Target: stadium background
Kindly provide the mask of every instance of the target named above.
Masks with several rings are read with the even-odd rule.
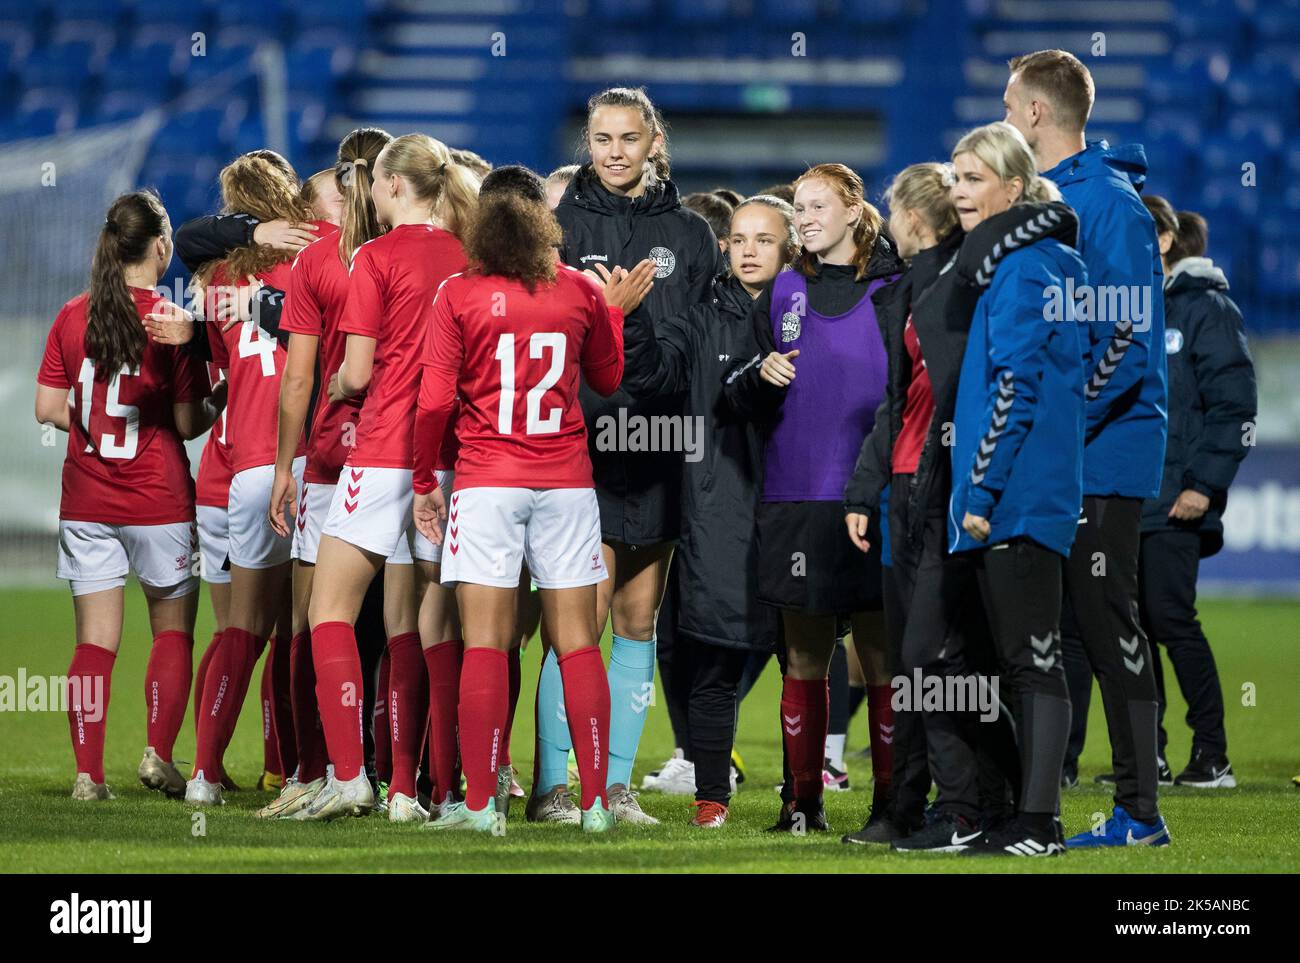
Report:
[[[1295,0],[571,0],[393,0],[292,3],[287,0],[0,0],[0,326],[0,399],[12,416],[0,420],[0,577],[6,583],[51,585],[63,437],[42,432],[30,417],[33,377],[49,323],[63,302],[84,287],[94,238],[109,198],[138,184],[158,188],[175,224],[217,207],[216,172],[236,152],[267,145],[283,151],[304,176],[330,164],[339,135],[360,124],[379,124],[395,134],[420,130],[499,163],[522,162],[542,171],[576,159],[586,97],[612,83],[644,84],[669,119],[675,176],[684,192],[724,185],[748,192],[827,159],[851,164],[877,199],[891,173],[914,161],[944,157],[962,129],[1000,117],[1006,58],[1035,48],[1064,46],[1088,62],[1098,87],[1090,136],[1145,143],[1152,170],[1147,189],[1208,216],[1211,255],[1227,274],[1246,321],[1261,380],[1260,448],[1247,459],[1230,501],[1227,550],[1204,566],[1208,591],[1300,595],[1300,245],[1300,3]]]

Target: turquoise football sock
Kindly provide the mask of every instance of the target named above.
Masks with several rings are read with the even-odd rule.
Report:
[[[656,655],[656,640],[643,641],[631,640],[614,634],[608,671],[611,706],[609,748],[610,759],[607,785],[630,785],[634,763],[649,707],[653,704]]]
[[[545,658],[540,675],[537,693],[538,756],[538,782],[533,792],[541,794],[557,786],[566,786],[568,781],[568,756],[571,749],[571,738],[565,713],[562,677],[553,648]]]

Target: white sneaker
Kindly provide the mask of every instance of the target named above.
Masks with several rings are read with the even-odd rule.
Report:
[[[739,784],[738,771],[736,767],[732,765],[729,772],[729,782],[730,792],[733,796],[737,793]]]
[[[374,792],[363,769],[352,780],[341,782],[335,778],[330,778],[309,804],[289,818],[300,821],[327,821],[347,815],[365,816],[375,808]]]
[[[640,789],[644,791],[654,791],[659,789],[658,783],[664,772],[683,759],[683,750],[677,747],[672,754],[659,769],[648,772],[643,778]]]
[[[694,796],[696,789],[695,764],[679,757],[675,757],[667,762],[661,771],[655,783],[655,790],[668,795],[687,796]]]
[[[429,821],[430,813],[422,807],[417,799],[400,793],[390,793],[387,802],[387,813],[389,821],[395,823],[423,823]]]
[[[295,778],[285,785],[278,797],[257,811],[256,816],[264,819],[287,818],[307,807],[325,785],[327,780],[323,776],[304,784]]]
[[[88,773],[77,773],[71,795],[72,800],[89,802],[98,801],[107,801],[115,799],[105,783],[94,783]]]
[[[204,777],[204,771],[199,770],[192,779],[186,783],[184,799],[187,804],[200,806],[219,805],[224,805],[223,793],[221,784],[206,781]]]
[[[623,822],[635,825],[658,825],[659,820],[645,813],[641,808],[637,799],[637,793],[624,786],[613,786],[608,789],[609,801],[608,809],[614,815],[617,822]]]
[[[146,748],[138,770],[138,775],[142,784],[147,788],[161,792],[168,797],[179,798],[184,796],[186,789],[186,781],[172,762],[166,761],[160,758],[152,746]]]

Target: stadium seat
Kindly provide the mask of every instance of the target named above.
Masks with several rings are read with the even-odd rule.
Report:
[[[203,2],[174,2],[174,0],[133,0],[132,8],[137,28],[161,25],[173,25],[182,28],[191,33],[197,31],[208,31],[212,24],[211,10],[208,4]]]
[[[14,129],[21,139],[66,133],[75,128],[78,120],[78,102],[76,97],[63,88],[38,88],[26,90],[19,102],[15,115]]]
[[[729,19],[733,12],[730,0],[671,0],[668,8],[670,16],[676,20],[686,22],[719,22]]]
[[[1259,4],[1253,19],[1254,26],[1260,37],[1266,40],[1300,40],[1300,0],[1271,0]]]
[[[7,71],[20,72],[34,46],[33,33],[29,27],[17,21],[0,21],[0,73]]]
[[[171,94],[175,85],[173,66],[175,49],[163,44],[155,44],[144,47],[136,47],[116,53],[108,59],[101,81],[104,93],[136,92],[151,99],[158,96],[167,96]]]

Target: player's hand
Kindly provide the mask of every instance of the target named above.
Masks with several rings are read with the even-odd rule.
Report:
[[[170,301],[162,301],[155,305],[153,309],[142,321],[148,335],[155,342],[168,345],[182,345],[188,343],[194,336],[196,318],[183,308]]]
[[[227,332],[236,325],[250,320],[252,316],[252,308],[254,295],[264,284],[253,275],[246,276],[247,285],[234,288],[222,288],[218,293],[215,308],[215,316],[218,323],[222,325],[222,333]]]
[[[611,307],[618,307],[625,315],[636,309],[653,287],[653,282],[657,265],[655,261],[647,258],[642,260],[629,271],[617,266],[613,272],[606,271],[604,265],[596,264],[597,269],[603,274],[603,290],[606,303]]]
[[[872,547],[866,537],[868,529],[869,515],[860,513],[848,513],[845,519],[849,537],[855,546],[865,554]]]
[[[253,243],[269,246],[280,250],[296,253],[316,239],[317,226],[311,223],[293,222],[283,218],[261,223],[253,230]]]
[[[269,520],[272,528],[282,539],[291,536],[291,522],[286,522],[285,513],[287,508],[290,521],[296,519],[298,494],[296,480],[291,472],[283,472],[278,468],[275,473],[269,509]]]
[[[208,400],[214,409],[218,414],[226,408],[228,401],[228,394],[229,382],[222,378],[212,389]]]
[[[415,493],[413,504],[413,517],[417,530],[433,544],[441,546],[443,542],[443,523],[447,517],[445,496],[440,486],[435,486],[433,490],[426,494]]]
[[[800,353],[799,349],[795,349],[787,353],[772,352],[765,357],[760,367],[760,377],[765,381],[779,387],[787,387],[794,380],[796,371],[793,361]]]
[[[1181,492],[1169,512],[1168,517],[1181,521],[1195,521],[1201,518],[1208,510],[1210,506],[1210,499],[1203,494],[1192,489],[1186,489]]]
[[[991,527],[987,519],[967,512],[963,517],[963,527],[965,531],[978,541],[986,541],[990,534]]]
[[[343,390],[340,382],[339,373],[335,372],[330,378],[327,387],[327,394],[330,401],[334,403],[338,403],[347,400],[350,396],[346,394]]]

